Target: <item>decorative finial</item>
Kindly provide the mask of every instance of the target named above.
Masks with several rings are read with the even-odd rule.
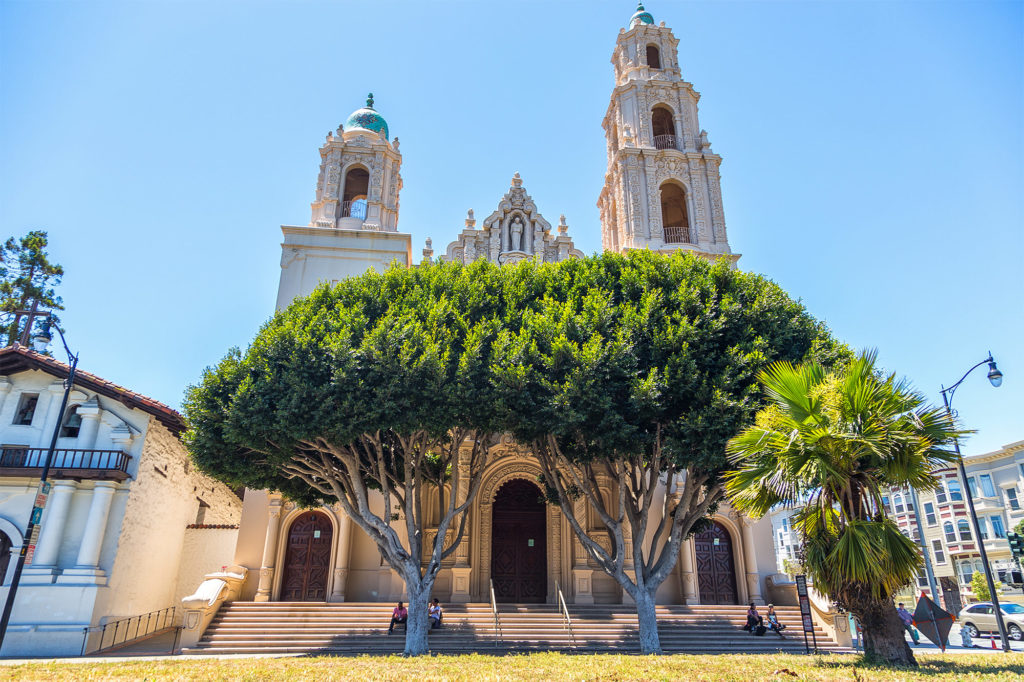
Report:
[[[476,222],[473,209],[469,208],[467,212],[467,216],[465,222],[466,228],[471,229],[475,229]]]
[[[372,92],[370,93],[369,93],[367,98],[366,103],[367,108],[371,108],[372,110],[374,103],[374,97]]]
[[[400,145],[399,138],[395,137],[392,143],[392,148],[393,146],[394,151],[398,151]]]
[[[422,252],[424,262],[428,263],[432,263],[432,257],[434,252],[432,248],[432,239],[428,236],[425,241],[425,247]]]
[[[568,227],[566,223],[566,218],[563,213],[560,217],[560,222],[558,226],[558,231],[561,236],[567,233]]]
[[[340,137],[343,134],[344,130],[343,124],[339,124],[336,131],[336,135]]]
[[[515,172],[512,181],[512,185],[515,187],[522,187],[522,180],[520,176],[519,172]]]

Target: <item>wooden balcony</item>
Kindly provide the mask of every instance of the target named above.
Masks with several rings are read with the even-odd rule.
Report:
[[[121,451],[113,450],[55,449],[49,474],[49,479],[78,480],[110,480],[123,481],[129,478],[127,471],[131,457]],[[40,477],[44,465],[48,450],[44,448],[19,448],[5,447],[0,452],[0,476],[11,477]]]

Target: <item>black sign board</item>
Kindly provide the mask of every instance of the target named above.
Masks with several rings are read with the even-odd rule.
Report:
[[[805,644],[805,652],[810,653],[810,646],[808,642],[808,633],[810,634],[813,642],[815,654],[817,653],[816,636],[814,629],[810,606],[806,580],[805,575],[797,575],[795,579],[802,621]]]

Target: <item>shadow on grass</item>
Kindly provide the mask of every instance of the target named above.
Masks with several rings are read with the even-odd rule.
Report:
[[[852,679],[857,679],[856,673],[860,671],[883,672],[910,672],[922,676],[939,676],[954,673],[958,675],[1004,673],[1015,674],[1024,679],[1024,657],[1019,658],[1019,662],[1007,662],[996,655],[990,655],[992,660],[983,664],[962,661],[960,654],[949,659],[939,660],[917,657],[919,667],[891,666],[879,663],[865,661],[862,657],[830,657],[826,658],[816,657],[814,666],[824,669],[849,671]]]

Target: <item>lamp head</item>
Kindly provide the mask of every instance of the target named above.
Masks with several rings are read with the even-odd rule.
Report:
[[[1002,372],[998,369],[994,360],[989,360],[989,371],[987,376],[991,384],[995,387],[999,387],[1002,382],[1003,376]]]

